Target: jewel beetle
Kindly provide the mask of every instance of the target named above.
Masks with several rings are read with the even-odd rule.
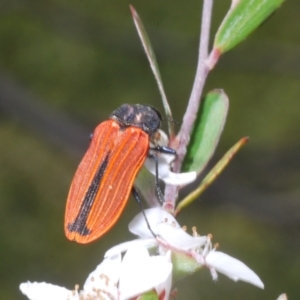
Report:
[[[151,142],[155,141],[155,137],[158,133],[161,125],[161,115],[157,110],[150,106],[138,104],[123,104],[111,114],[109,120],[100,123],[95,129],[92,135],[89,147],[78,167],[70,187],[66,206],[64,227],[66,236],[69,240],[84,244],[94,241],[107,232],[116,223],[124,209],[132,192],[137,201],[141,203],[137,190],[133,186],[136,177],[148,156],[154,159],[156,164],[156,189],[159,200],[163,202],[163,197],[158,184],[158,161],[156,156],[153,152],[149,153]],[[168,147],[158,145],[150,150],[176,155],[176,151]]]

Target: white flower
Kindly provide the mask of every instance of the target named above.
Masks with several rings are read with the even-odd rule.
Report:
[[[176,157],[172,154],[168,154],[157,151],[151,151],[150,149],[150,154],[154,154],[158,159],[158,177],[162,180],[167,184],[179,186],[185,185],[190,183],[194,181],[197,176],[197,172],[175,173],[172,172],[170,167],[172,163]],[[150,143],[150,148],[154,148],[157,146],[167,146],[169,141],[167,135],[160,129],[156,137],[155,142]],[[156,176],[156,168],[155,159],[151,158],[147,158],[144,164],[149,171]]]
[[[139,246],[131,245],[122,261],[120,253],[105,259],[88,277],[83,287],[83,290],[76,289],[72,291],[62,287],[42,282],[29,282],[20,284],[20,290],[31,300],[101,300],[110,300],[114,299],[123,300],[130,299],[152,290],[162,299],[167,300],[171,291],[172,281],[172,266],[170,257],[170,253],[163,256],[150,256],[146,248]]]
[[[157,155],[158,159],[158,174],[159,178],[165,182],[167,184],[179,186],[186,185],[196,180],[197,174],[195,171],[191,172],[181,173],[175,173],[171,171],[170,166],[170,157],[173,161],[174,159],[173,155],[159,153],[159,155]],[[146,168],[153,174],[156,175],[156,167],[154,159],[150,158],[147,158],[144,164],[145,164]]]
[[[162,254],[170,250],[172,251],[172,259],[176,259],[176,268],[181,268],[182,265],[187,275],[194,272],[204,266],[210,269],[213,279],[217,280],[217,271],[236,281],[241,280],[252,284],[263,289],[265,287],[259,277],[248,267],[242,262],[224,253],[217,251],[212,247],[210,235],[200,237],[194,229],[194,236],[187,234],[179,225],[173,216],[160,208],[153,208],[144,210],[152,230],[158,237],[154,238],[149,230],[142,214],[138,214],[129,224],[129,230],[141,238],[115,246],[106,252],[105,257],[109,257],[125,251],[132,245],[142,245],[148,248],[157,248],[158,252]],[[181,274],[184,271],[180,270]],[[176,269],[172,272],[176,272]]]
[[[139,236],[140,239],[123,243],[112,248],[106,252],[104,260],[88,277],[81,291],[77,286],[73,291],[68,289],[43,282],[39,283],[33,282],[22,283],[19,290],[31,300],[94,300],[113,299],[124,300],[133,298],[148,292],[156,293],[159,298],[165,300],[169,299],[173,278],[177,280],[198,270],[204,266],[210,269],[213,279],[217,280],[217,271],[236,281],[242,280],[264,289],[263,283],[255,273],[242,262],[224,253],[218,251],[211,245],[211,236],[199,236],[194,228],[192,236],[185,232],[178,224],[173,216],[160,208],[153,208],[145,211],[146,216],[153,231],[158,237],[154,238],[151,234],[141,213],[136,216],[129,225],[130,231]],[[147,249],[155,248],[160,255],[150,256]],[[121,253],[127,251],[122,261]]]
[[[161,238],[167,242],[172,246],[179,249],[186,250],[193,248],[199,245],[204,245],[206,241],[206,236],[200,237],[193,237],[185,232],[180,226],[174,217],[160,207],[153,208],[147,209],[146,208],[145,213],[151,228],[156,235]],[[129,230],[134,234],[142,238],[146,238],[153,237],[146,224],[143,214],[139,213],[129,224]]]
[[[152,231],[159,237],[175,248],[184,250],[188,250],[197,246],[205,244],[207,239],[205,236],[201,237],[193,237],[186,233],[179,225],[173,216],[159,207],[144,210]],[[125,251],[132,245],[142,245],[147,248],[159,247],[159,240],[153,237],[148,228],[142,213],[139,213],[129,224],[129,230],[134,234],[140,237],[140,239],[135,240],[123,243],[113,247],[106,252],[104,257],[106,258]]]
[[[20,288],[21,292],[31,300],[67,300],[102,299],[118,299],[118,296],[117,281],[118,283],[121,264],[121,255],[118,254],[104,260],[88,277],[84,285],[83,290],[79,291],[78,287],[73,291],[62,287],[43,282],[40,283],[34,282],[21,283]]]

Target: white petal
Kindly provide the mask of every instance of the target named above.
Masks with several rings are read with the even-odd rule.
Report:
[[[79,297],[77,291],[71,291],[63,287],[58,286],[50,284],[43,282],[40,283],[36,282],[26,282],[28,283],[24,283],[20,284],[20,288],[21,292],[25,295],[31,300],[54,300],[52,299],[59,300],[75,300],[79,299]]]
[[[122,243],[115,246],[111,248],[105,253],[104,257],[107,258],[126,251],[131,247],[136,245],[140,245],[148,249],[152,248],[156,246],[157,246],[157,240],[152,237],[153,238],[142,239],[138,239]]]
[[[148,251],[143,247],[139,246],[135,246],[130,248],[124,256],[121,270],[119,286],[120,293],[121,299],[129,299],[139,295],[150,290],[163,283],[167,281],[169,277],[172,270],[172,264],[168,260],[167,256],[154,256],[150,257]]]
[[[160,207],[155,207],[157,208],[146,209],[145,212],[148,221],[152,230],[156,235],[157,233],[157,225],[164,222],[169,222],[167,223],[172,224],[177,227],[180,227],[175,218],[170,214],[164,210]],[[129,230],[134,234],[142,238],[144,238],[153,237],[153,236],[147,226],[147,224],[144,217],[142,213],[137,214],[129,224]]]
[[[215,269],[219,272],[222,273],[230,278],[235,281],[241,280],[252,284],[260,288],[264,289],[264,284],[256,274],[247,266],[242,262],[224,253],[217,251],[210,251],[205,259],[207,266]]]
[[[85,296],[89,295],[91,299],[93,295],[97,295],[99,292],[108,294],[113,295],[117,298],[118,291],[116,287],[119,279],[121,264],[121,253],[118,254],[105,259],[104,260],[88,277],[83,287]]]
[[[158,174],[159,178],[165,182],[166,184],[175,185],[185,185],[190,183],[194,181],[195,180],[197,176],[196,172],[178,173],[173,173],[170,168],[170,156],[172,155],[164,154],[160,154],[158,157]],[[155,175],[156,175],[156,169],[155,162],[152,158],[147,158],[145,162],[145,165],[150,172]]]
[[[169,274],[165,280],[164,280],[158,285],[155,288],[159,296],[163,293],[164,293],[164,297],[163,300],[167,300],[170,299],[170,294],[172,286],[172,268]],[[168,251],[165,256],[166,260],[171,263],[171,251]],[[161,299],[160,296],[159,299]]]
[[[187,250],[204,245],[207,240],[206,236],[200,237],[193,237],[185,232],[180,226],[172,215],[167,212],[160,207],[145,210],[145,213],[151,228],[154,233],[161,237],[165,240],[171,245],[180,249]],[[142,238],[151,237],[153,236],[147,226],[145,219],[142,213],[140,213],[129,223],[129,230],[136,235]]]
[[[276,299],[279,300],[288,300],[287,295],[286,294],[282,294]]]
[[[207,240],[206,236],[200,237],[194,237],[185,232],[182,228],[175,227],[169,224],[165,223],[162,223],[157,226],[157,231],[158,235],[162,237],[165,240],[171,245],[179,249],[186,250],[190,250],[194,248],[203,246],[206,242]]]

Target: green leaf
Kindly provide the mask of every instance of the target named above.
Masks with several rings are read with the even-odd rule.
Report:
[[[175,217],[184,207],[186,207],[194,201],[199,198],[200,195],[212,184],[225,168],[229,163],[238,151],[247,143],[249,139],[248,137],[243,137],[245,138],[240,139],[234,146],[230,148],[222,158],[211,170],[205,177],[202,181],[197,189],[192,192],[187,196],[177,205],[175,213]]]
[[[242,41],[252,32],[272,13],[282,4],[284,0],[242,0],[238,1],[236,0],[232,2],[231,7],[223,21],[216,35],[214,43],[213,52],[218,52],[223,53],[228,51],[234,47]]]
[[[171,110],[165,93],[160,73],[156,59],[154,51],[147,33],[142,21],[136,11],[132,5],[130,5],[130,8],[134,22],[143,46],[150,64],[153,73],[155,78],[161,95],[164,108],[165,112],[168,122],[169,135],[170,141],[175,135],[173,120]]]
[[[228,98],[223,90],[214,90],[209,92],[203,101],[196,120],[195,123],[183,165],[183,171],[189,172],[190,171],[195,171],[199,174],[204,168],[213,154],[217,145],[224,126],[228,110]]]
[[[171,256],[173,268],[172,275],[172,281],[173,283],[178,281],[189,275],[190,275],[201,269],[202,265],[197,262],[196,259],[190,256],[185,253],[182,253],[178,251],[172,251],[172,256]]]
[[[147,292],[138,297],[138,300],[159,300],[159,298],[156,292],[154,291],[151,291]]]

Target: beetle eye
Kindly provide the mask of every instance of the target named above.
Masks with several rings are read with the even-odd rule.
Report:
[[[93,133],[92,132],[89,136],[89,140],[91,141],[93,137]]]

